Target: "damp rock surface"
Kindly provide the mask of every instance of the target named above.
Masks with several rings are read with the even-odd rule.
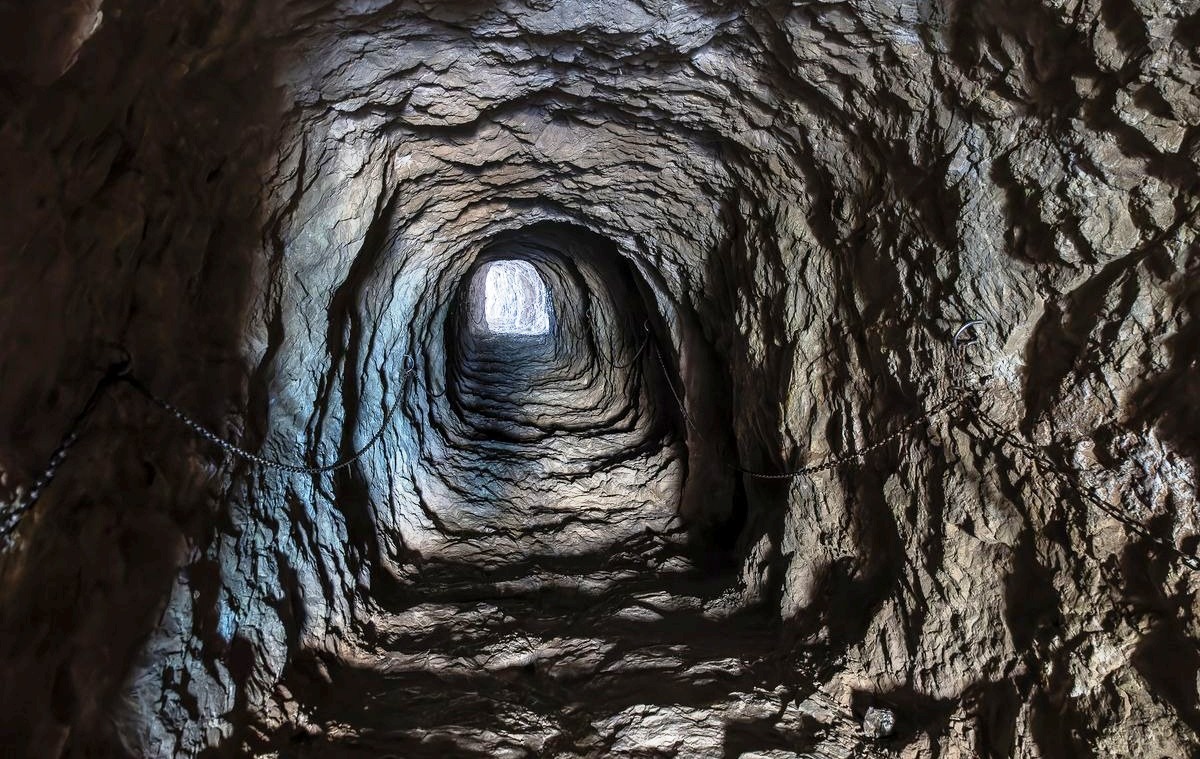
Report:
[[[353,458],[337,471],[306,473],[261,467],[201,440],[123,383],[107,391],[60,471],[0,557],[0,743],[11,756],[947,757],[1190,756],[1200,751],[1197,464],[1200,460],[1200,257],[1197,230],[1200,147],[1200,7],[1182,0],[850,0],[843,2],[280,0],[58,0],[0,5],[0,442],[0,502],[18,506],[107,365],[128,351],[134,376],[225,439],[265,458],[314,468]],[[489,270],[518,261],[523,284],[503,319],[487,305]],[[977,340],[956,352],[950,336],[972,319]],[[894,731],[863,732],[880,710],[895,715]],[[819,467],[899,433],[863,457]]]

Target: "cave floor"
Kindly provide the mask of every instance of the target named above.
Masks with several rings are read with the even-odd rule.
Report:
[[[601,554],[534,560],[488,572],[467,564],[435,563],[374,593],[374,607],[360,615],[360,645],[334,654],[309,651],[295,656],[282,686],[290,719],[279,725],[257,727],[258,749],[296,757],[422,756],[654,756],[656,750],[686,756],[809,756],[833,758],[864,754],[856,722],[824,698],[819,688],[834,664],[821,646],[782,643],[778,619],[762,608],[721,612],[736,581],[729,572],[711,571],[675,536],[647,533]]]

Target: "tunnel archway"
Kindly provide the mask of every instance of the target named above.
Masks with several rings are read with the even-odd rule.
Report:
[[[13,525],[14,550],[0,554],[1,743],[14,755],[643,757],[867,754],[863,706],[895,710],[889,753],[912,755],[1199,755],[1196,466],[1197,218],[1200,29],[1192,9],[1162,0],[1007,0],[681,3],[670,0],[355,1],[51,0],[0,5],[12,43],[0,67],[3,274],[0,292],[0,543]],[[545,287],[545,320],[535,286],[472,329],[471,276],[502,260],[530,266]],[[166,407],[110,392],[82,425],[97,371],[125,348],[135,376],[215,432],[203,436]],[[709,520],[727,564],[711,572],[680,550],[681,532]],[[968,319],[987,324],[965,363],[950,336]],[[370,449],[336,471],[302,465],[336,461]]]
[[[550,301],[544,280],[532,264],[518,259],[499,259],[490,262],[477,270],[469,286],[469,308],[472,314],[472,325],[477,331],[494,336],[520,336],[535,337],[547,334],[550,330],[553,317],[550,307]]]
[[[446,315],[438,326],[443,343],[427,373],[441,378],[442,390],[421,397],[419,413],[410,417],[418,447],[413,452],[412,493],[390,503],[385,512],[413,515],[397,521],[404,545],[421,547],[425,558],[493,563],[597,552],[638,532],[676,530],[687,455],[681,422],[649,345],[648,325],[662,320],[646,297],[648,287],[613,242],[581,226],[560,222],[541,222],[499,232],[479,243],[454,286],[446,289],[447,307],[427,310]],[[524,277],[528,307],[545,292],[545,330],[489,330],[484,299],[490,275],[507,267]]]

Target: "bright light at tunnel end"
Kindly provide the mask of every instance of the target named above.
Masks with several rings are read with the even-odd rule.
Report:
[[[484,267],[483,308],[483,323],[488,333],[503,335],[537,336],[547,334],[550,329],[549,301],[546,286],[541,276],[533,265],[525,261],[515,260],[499,260],[491,262]]]

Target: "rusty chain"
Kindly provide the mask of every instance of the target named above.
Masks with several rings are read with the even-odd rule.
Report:
[[[629,361],[622,363],[617,362],[610,358],[605,352],[597,350],[596,355],[603,359],[604,362],[615,369],[627,369],[635,365],[649,344],[651,337],[651,330],[647,321],[643,326],[644,336],[638,348]]]

